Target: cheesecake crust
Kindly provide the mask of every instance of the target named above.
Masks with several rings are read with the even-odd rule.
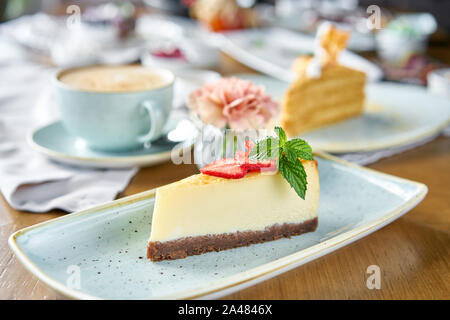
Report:
[[[318,223],[318,217],[298,224],[293,223],[277,224],[266,228],[260,231],[249,231],[211,235],[189,237],[163,242],[157,241],[153,242],[149,242],[147,249],[147,258],[153,261],[172,260],[184,258],[191,255],[197,255],[213,251],[217,252],[228,249],[251,245],[252,244],[275,240],[285,237],[287,238],[316,230]]]

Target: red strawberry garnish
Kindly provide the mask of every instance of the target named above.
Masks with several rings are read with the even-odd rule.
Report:
[[[246,168],[235,161],[235,159],[222,159],[215,161],[210,164],[205,166],[200,170],[203,174],[230,179],[239,179],[245,176],[246,173],[248,172]]]
[[[239,150],[235,152],[235,155],[234,160],[236,163],[243,164],[247,162],[248,162],[248,154],[245,152]]]
[[[248,163],[243,164],[243,167],[245,167],[248,173],[249,172],[259,172],[261,167],[259,166],[258,162],[250,161],[246,162]]]
[[[273,160],[257,161],[247,160],[247,162],[243,165],[247,168],[248,172],[260,172],[262,168],[269,168],[273,166],[276,168],[276,162]]]
[[[245,176],[249,172],[259,172],[263,171],[276,170],[276,161],[274,160],[256,161],[248,159],[248,155],[250,151],[253,147],[254,143],[250,141],[246,141],[246,145],[248,152],[241,151],[237,151],[234,158],[226,158],[215,161],[210,164],[205,166],[200,170],[203,174],[230,179],[239,179]]]
[[[255,145],[255,143],[254,142],[250,140],[246,140],[245,142],[246,150],[247,148],[247,153],[248,153],[252,150]]]

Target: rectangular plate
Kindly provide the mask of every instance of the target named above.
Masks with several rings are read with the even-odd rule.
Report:
[[[401,216],[420,202],[428,192],[425,185],[388,175],[354,165],[322,153],[316,155],[319,165],[321,192],[319,210],[319,226],[316,232],[241,248],[189,257],[185,259],[152,263],[145,258],[147,241],[150,233],[155,190],[149,191],[121,199],[83,211],[71,214],[20,230],[10,236],[9,243],[14,252],[27,269],[47,285],[66,297],[82,299],[168,299],[191,298],[218,298],[262,281],[322,256],[373,232]],[[79,279],[80,289],[75,288]]]

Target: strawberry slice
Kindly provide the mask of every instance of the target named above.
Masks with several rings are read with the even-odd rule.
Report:
[[[246,150],[247,148],[247,153],[248,153],[252,150],[255,145],[255,143],[254,142],[250,140],[246,140],[245,142]]]
[[[242,166],[233,159],[221,159],[216,161],[215,161],[210,164],[203,167],[200,171],[204,174],[229,179],[239,179],[245,176],[248,171],[244,166]]]
[[[262,167],[263,168],[267,168],[271,167],[275,165],[276,167],[276,163],[275,160],[271,160],[257,161],[248,159],[248,152],[238,151],[236,151],[235,156],[235,161],[242,166],[244,166],[248,171],[249,172],[260,172]]]
[[[249,160],[243,165],[247,168],[248,172],[261,172],[261,169],[271,170],[275,170],[276,168],[276,161],[274,160],[272,160],[256,161]]]
[[[246,152],[238,150],[238,151],[235,152],[235,156],[234,159],[236,163],[243,164],[249,161],[248,158],[248,154]]]
[[[249,172],[273,171],[277,168],[275,160],[271,160],[257,161],[248,159],[248,154],[255,144],[251,141],[246,141],[247,152],[241,151],[236,151],[234,158],[226,158],[215,161],[205,166],[200,170],[203,174],[230,179],[239,179],[245,176]]]

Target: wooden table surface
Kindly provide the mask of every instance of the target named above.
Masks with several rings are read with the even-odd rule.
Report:
[[[424,201],[404,216],[378,231],[335,252],[262,283],[225,297],[227,299],[450,299],[450,138],[440,137],[435,140],[413,150],[381,160],[367,167],[391,174],[424,183],[428,186],[429,192]],[[13,210],[1,196],[0,205],[0,299],[57,299],[56,295],[28,272],[14,256],[8,246],[7,241],[10,234],[19,229],[60,216],[65,212],[55,211],[47,213],[32,213]],[[141,169],[120,197],[127,196],[173,182],[199,172],[194,165],[175,165],[171,163],[165,163],[157,166]],[[370,290],[366,287],[367,269],[371,265],[378,265],[381,270],[381,289]],[[228,57],[223,57],[219,71],[226,74],[251,71]]]

